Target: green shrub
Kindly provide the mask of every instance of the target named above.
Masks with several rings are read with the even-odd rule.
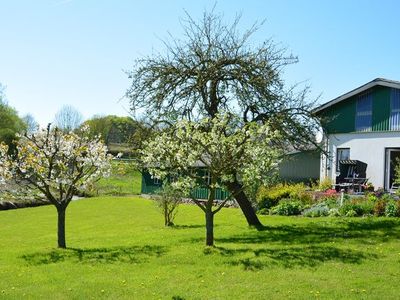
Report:
[[[278,204],[279,201],[281,196],[278,189],[277,188],[278,186],[273,187],[269,188],[264,186],[261,186],[258,191],[257,194],[256,198],[259,210],[264,208],[268,209]]]
[[[259,209],[257,212],[258,214],[265,215],[269,215],[269,209],[267,208],[261,208],[263,209]]]
[[[345,215],[347,217],[352,217],[359,216],[357,212],[354,210],[351,209],[347,211]]]
[[[332,180],[330,178],[326,177],[325,179],[320,182],[319,183],[318,189],[321,191],[326,191],[330,189],[332,189]]]
[[[307,209],[303,211],[303,215],[307,217],[316,217],[327,216],[329,213],[329,207],[324,203],[319,203],[315,205],[314,205],[308,209]]]
[[[341,216],[341,215],[338,208],[331,208],[329,211],[328,215],[331,217],[337,217]]]
[[[369,215],[373,214],[374,204],[375,203],[371,201],[366,198],[362,198],[358,200],[358,202],[356,201],[361,208],[362,212],[362,215]]]
[[[293,215],[297,215],[301,214],[302,208],[302,204],[298,201],[294,201],[290,199],[284,199],[276,206],[271,209],[271,213],[273,214],[289,216]]]
[[[256,199],[258,204],[258,208],[271,208],[277,205],[281,199],[289,199],[302,202],[304,204],[308,203],[312,203],[312,198],[311,194],[307,192],[308,187],[301,183],[297,184],[284,184],[280,183],[272,187],[267,187],[263,186],[258,190]]]
[[[385,211],[385,216],[388,217],[396,217],[400,216],[400,210],[399,201],[391,200],[386,204]]]
[[[373,210],[373,214],[376,216],[383,216],[385,215],[385,211],[386,205],[388,201],[384,200],[385,199],[381,199],[376,201],[375,202]]]
[[[173,226],[174,224],[173,222],[176,215],[178,206],[182,203],[182,199],[185,197],[185,193],[181,190],[173,187],[173,186],[168,184],[164,184],[162,188],[156,194],[151,197],[156,203],[164,217],[164,226]]]
[[[391,194],[385,193],[381,196],[381,197],[380,199],[385,201],[388,202],[395,199],[393,197]]]
[[[322,198],[320,199],[320,203],[323,203],[331,209],[331,208],[335,208],[338,207],[339,203],[339,199],[335,196],[327,196],[329,197]]]
[[[371,193],[368,193],[366,196],[368,199],[369,200],[373,202],[375,202],[379,199],[378,198],[375,194]]]
[[[355,199],[346,200],[342,207],[340,207],[339,211],[341,215],[350,216],[358,216],[369,215],[373,213],[374,211],[374,203],[366,198],[353,198]]]

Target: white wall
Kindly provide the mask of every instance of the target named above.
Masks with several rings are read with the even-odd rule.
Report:
[[[328,136],[328,150],[330,154],[328,159],[323,156],[321,160],[321,172],[320,176],[321,180],[327,176],[334,180],[338,173],[336,173],[336,148],[350,148],[350,159],[359,160],[368,164],[366,175],[369,180],[375,187],[375,188],[384,187],[385,165],[385,148],[400,148],[400,132],[359,132],[361,133],[333,134]]]

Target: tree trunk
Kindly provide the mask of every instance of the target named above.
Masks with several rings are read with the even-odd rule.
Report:
[[[205,207],[206,227],[206,246],[214,246],[214,218],[213,207],[213,203],[215,199],[215,186],[216,179],[214,175],[215,174],[210,174],[211,178],[211,185],[209,189],[209,193],[207,203]]]
[[[58,217],[58,247],[61,248],[66,248],[65,229],[65,221],[66,211],[66,207],[59,207],[58,209],[57,207]]]
[[[213,232],[214,226],[214,215],[212,211],[211,210],[207,210],[205,214],[206,220],[206,246],[214,246],[214,230]]]
[[[236,180],[234,182],[226,184],[230,193],[234,196],[247,220],[249,226],[253,226],[257,228],[262,228],[263,226],[261,222],[260,222],[256,213],[250,201],[245,193],[244,193],[242,185]]]
[[[163,200],[164,202],[164,208],[163,206],[164,212],[164,220],[165,226],[169,226],[170,225],[169,222],[168,210],[167,205],[165,200]]]

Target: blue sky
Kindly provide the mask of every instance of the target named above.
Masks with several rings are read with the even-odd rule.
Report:
[[[52,120],[57,110],[64,104],[69,104],[77,108],[87,119],[95,114],[107,114],[128,115],[129,103],[124,99],[120,100],[129,86],[129,80],[123,70],[132,69],[135,59],[156,51],[163,51],[161,40],[167,38],[168,32],[180,38],[180,22],[185,10],[195,18],[200,16],[204,9],[211,9],[216,1],[161,1],[94,1],[84,0],[10,1],[0,0],[0,83],[5,84],[8,102],[22,114],[30,113],[43,125]],[[269,38],[287,48],[300,59],[299,63],[288,67],[283,75],[288,84],[305,81],[312,89],[311,98],[321,95],[320,102],[325,102],[377,77],[400,80],[400,56],[399,21],[400,1],[392,0],[371,1],[351,0],[320,1],[279,0],[275,1],[249,0],[245,1],[219,0],[215,10],[224,14],[227,22],[233,19],[236,13],[242,13],[241,27],[247,28],[255,21],[266,20],[265,25],[252,37],[254,45]]]

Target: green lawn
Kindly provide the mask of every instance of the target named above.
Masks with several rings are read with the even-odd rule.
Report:
[[[248,228],[239,209],[224,209],[216,217],[216,249],[204,248],[204,221],[200,209],[194,206],[186,205],[180,206],[175,228],[164,228],[161,216],[151,201],[135,197],[104,197],[72,202],[67,213],[67,238],[68,250],[56,250],[56,210],[51,206],[5,211],[0,211],[0,299],[100,299],[180,299],[284,299],[308,299],[318,297],[324,299],[398,299],[400,291],[397,281],[400,275],[400,220],[383,218],[376,219],[336,218],[309,219],[305,218],[265,216],[262,220],[267,226],[266,230],[259,232]]]
[[[110,195],[117,196],[136,195],[141,193],[141,174],[139,171],[135,170],[131,163],[122,161],[112,161],[112,169],[110,177],[104,178],[98,181],[93,187],[90,192],[91,195]]]

